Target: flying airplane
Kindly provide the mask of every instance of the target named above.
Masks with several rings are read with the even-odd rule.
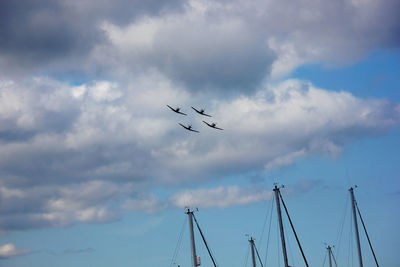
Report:
[[[180,108],[178,107],[175,109],[168,105],[166,106],[168,107],[173,111],[179,114],[186,115],[188,115],[182,112],[180,112]]]
[[[180,125],[187,130],[190,131],[199,133],[199,131],[192,129],[192,126],[190,125],[186,126],[180,123],[178,124]]]
[[[195,109],[197,108],[191,107],[192,109],[196,111],[196,112],[200,114],[208,117],[212,117],[212,116],[205,113],[203,112],[206,110],[203,109],[199,110]]]
[[[205,124],[212,128],[220,130],[224,130],[221,128],[216,127],[216,123],[212,123],[210,124],[205,121],[203,121]]]

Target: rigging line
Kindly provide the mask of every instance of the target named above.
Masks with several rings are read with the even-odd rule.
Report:
[[[337,267],[337,263],[333,253],[331,250],[332,259],[333,257],[335,265]]]
[[[272,222],[272,214],[275,201],[272,198],[271,202],[270,217],[270,219],[268,233],[267,239],[267,243],[265,259],[264,264],[266,266],[267,259],[268,253],[269,243],[270,237],[270,233]]]
[[[263,225],[260,237],[258,240],[259,240],[258,243],[259,247],[262,242],[264,235],[265,228],[268,217],[269,211],[267,211],[266,214]]]
[[[351,216],[350,217],[350,226],[349,243],[349,250],[348,263],[348,267],[349,265],[350,267],[349,262],[351,256],[351,266],[354,266],[354,256],[353,239],[353,222]]]
[[[290,258],[292,262],[292,265],[288,265],[292,267],[294,267],[295,266],[295,262],[293,254],[293,251],[291,247],[291,243],[289,239],[291,237],[289,236],[288,235],[286,242],[287,240],[286,244],[288,245],[288,251],[290,255]]]
[[[278,251],[277,249],[278,255],[277,254],[278,261],[278,265],[279,267],[281,266],[280,263],[280,255],[279,257],[280,253],[281,247],[279,244],[279,218],[277,218],[276,228],[277,238],[277,245]]]
[[[170,266],[171,267],[175,261],[177,257],[182,243],[182,239],[185,227],[187,222],[186,218],[185,218],[183,223],[181,229],[178,239],[173,255]]]
[[[194,219],[200,234],[206,247],[210,257],[211,257],[211,259],[215,267],[217,267],[216,263],[209,248],[204,236],[198,223],[196,218],[193,213],[193,217]]]
[[[322,266],[324,267],[325,265],[326,260],[328,252],[326,250],[325,254]]]
[[[247,267],[248,258],[249,256],[250,246],[247,246],[247,250],[244,263],[244,266]]]
[[[258,250],[255,244],[254,243],[254,247],[256,251],[256,253],[258,257],[259,261],[261,265],[261,267],[264,267],[258,252]]]
[[[287,208],[280,192],[279,190],[278,192],[283,205],[288,218],[292,229],[294,234],[300,250],[303,257],[305,263],[307,267],[309,267],[308,263],[305,256],[299,240],[295,230],[292,222],[288,212]]]
[[[357,209],[358,213],[362,223],[366,236],[370,247],[376,264],[377,266],[378,267],[379,267],[379,265],[375,254],[370,240],[369,236],[367,232],[366,225],[365,227],[364,221],[362,217],[359,209],[358,206],[357,202],[355,200],[355,205]]]
[[[345,207],[343,211],[341,223],[341,227],[339,229],[335,244],[339,244],[337,246],[337,256],[339,259],[339,255],[341,246],[341,240],[343,231],[346,218],[348,208],[349,198],[351,197],[347,196],[346,198]]]

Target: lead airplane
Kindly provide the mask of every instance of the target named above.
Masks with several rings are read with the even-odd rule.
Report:
[[[212,116],[205,113],[204,114],[205,110],[203,109],[201,109],[199,110],[193,107],[190,107],[198,113],[204,116],[211,117],[212,117]]]
[[[192,129],[192,126],[190,125],[186,126],[180,123],[178,124],[180,125],[187,130],[190,131],[199,133],[199,131]]]
[[[168,105],[166,106],[168,107],[173,111],[179,114],[186,115],[188,115],[182,112],[180,112],[180,108],[179,107],[175,108],[175,109]]]
[[[216,127],[216,123],[212,123],[210,124],[205,121],[203,121],[205,124],[212,128],[220,130],[224,130],[222,128]]]

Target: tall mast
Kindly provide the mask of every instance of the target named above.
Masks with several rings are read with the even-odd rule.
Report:
[[[356,238],[358,251],[359,263],[360,267],[363,267],[362,256],[361,251],[359,234],[358,229],[357,218],[355,204],[355,199],[353,189],[352,187],[349,189],[351,198],[353,215],[354,221]]]
[[[254,248],[255,244],[254,243],[254,239],[251,237],[249,241],[250,242],[251,250],[252,259],[253,267],[256,267],[255,250]]]
[[[191,243],[192,253],[193,263],[193,267],[197,267],[198,266],[197,261],[196,251],[195,244],[194,234],[193,227],[193,211],[189,211],[191,210],[188,207],[186,214],[188,214],[189,224],[190,231]]]
[[[288,262],[286,247],[284,235],[284,231],[283,227],[281,211],[280,205],[279,194],[279,189],[275,184],[275,188],[273,190],[275,194],[276,203],[278,216],[279,223],[280,229],[280,233],[282,246],[282,250],[284,259],[285,267],[289,267]]]
[[[329,262],[329,266],[332,267],[332,260],[331,255],[332,251],[331,250],[331,246],[328,245],[327,250],[328,250]]]

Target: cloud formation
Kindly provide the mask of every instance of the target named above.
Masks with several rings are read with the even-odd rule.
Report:
[[[8,243],[9,244],[0,245],[0,260],[8,259],[23,255],[31,253],[31,250],[27,249],[17,249],[14,244]]]
[[[129,69],[135,72],[150,68],[156,69],[174,80],[183,82],[189,90],[197,90],[211,87],[218,90],[253,91],[267,78],[285,76],[300,65],[314,63],[322,63],[327,66],[332,66],[352,63],[376,47],[399,47],[399,40],[396,36],[400,28],[395,11],[400,9],[398,2],[390,0],[381,2],[367,1],[343,1],[327,4],[322,1],[299,1],[289,4],[285,1],[253,1],[244,3],[240,1],[200,1],[192,0],[185,4],[180,12],[168,13],[157,16],[142,16],[127,25],[120,26],[107,21],[101,25],[109,42],[95,47],[93,55],[99,64],[109,64],[114,69]]]
[[[166,207],[172,202],[179,207],[192,200],[187,193],[175,195],[163,202],[151,190],[160,186],[181,186],[255,170],[269,170],[290,164],[303,157],[324,154],[338,156],[346,144],[356,139],[382,133],[400,125],[400,104],[380,99],[360,99],[345,91],[333,92],[325,88],[317,88],[307,81],[280,78],[302,64],[319,63],[329,66],[348,64],[376,49],[398,47],[400,23],[398,19],[399,2],[395,0],[372,1],[362,0],[344,0],[333,3],[301,0],[290,4],[286,1],[137,1],[57,1],[37,0],[26,3],[5,0],[0,5],[0,50],[0,197],[0,230],[4,232],[44,227],[67,226],[77,222],[98,223],[118,219],[124,211],[155,211]],[[194,191],[190,194],[212,198],[223,206],[249,203],[267,198],[269,193],[261,191],[251,198],[246,188],[222,188]],[[203,118],[191,111],[190,106],[203,107],[225,131],[215,131],[202,123]],[[166,104],[182,107],[189,115],[181,118],[166,108]],[[201,133],[193,136],[180,127],[178,123],[192,124]],[[197,205],[212,205],[205,202]]]
[[[398,104],[376,99],[359,99],[346,92],[333,92],[314,87],[311,83],[297,80],[289,80],[276,84],[271,84],[251,95],[244,95],[231,99],[215,98],[207,110],[225,131],[216,131],[203,124],[201,116],[191,111],[185,118],[170,111],[164,103],[182,103],[188,109],[187,103],[203,99],[174,85],[165,76],[154,74],[151,82],[142,77],[137,80],[138,88],[134,86],[126,88],[115,82],[105,81],[96,81],[78,86],[71,86],[48,79],[37,79],[28,88],[25,83],[2,82],[0,153],[1,181],[0,199],[1,227],[4,231],[53,226],[67,226],[77,222],[97,223],[118,219],[124,210],[146,211],[150,212],[165,208],[166,204],[149,192],[154,186],[179,185],[222,177],[235,173],[245,173],[251,170],[268,170],[289,164],[298,158],[321,154],[337,156],[347,143],[358,138],[378,134],[400,124],[400,109]],[[194,192],[216,197],[221,205],[230,205],[229,196],[236,194],[237,204],[255,201],[248,199],[240,188],[221,188],[211,192]],[[181,129],[177,123],[186,120],[200,130],[200,134],[194,135]],[[185,205],[185,195],[173,198],[176,206]],[[254,196],[259,200],[269,195],[263,191]]]
[[[220,187],[209,189],[203,189],[191,190],[176,194],[171,197],[171,200],[174,205],[181,208],[188,207],[200,207],[204,208],[213,207],[218,207],[222,208],[237,205],[245,205],[251,203],[258,202],[262,200],[268,200],[272,198],[273,194],[271,190],[262,190],[255,188],[242,188],[238,186],[234,186],[224,187],[220,186]]]
[[[0,43],[0,65],[5,75],[20,78],[22,73],[32,73],[36,75],[49,74],[62,79],[90,80],[106,76],[121,77],[126,75],[156,69],[171,79],[185,83],[187,89],[196,91],[206,88],[225,91],[254,91],[266,77],[282,77],[302,64],[321,63],[330,66],[351,63],[377,48],[399,47],[399,34],[400,24],[397,18],[399,3],[395,0],[374,1],[362,0],[343,0],[332,3],[302,0],[294,2],[282,1],[200,1],[196,0],[186,1],[175,0],[163,1],[154,0],[148,1],[104,0],[94,3],[87,1],[59,1],[35,0],[28,4],[7,0],[2,2],[0,17],[2,39]]]
[[[215,207],[223,208],[232,206],[245,205],[257,202],[271,200],[274,196],[274,192],[270,189],[265,189],[259,186],[249,186],[245,187],[233,186],[220,186],[214,188],[189,190],[177,193],[171,196],[170,199],[171,204],[179,208],[192,207],[206,208]],[[319,185],[319,181],[303,180],[297,184],[284,190],[286,195],[300,194],[306,192]]]
[[[127,195],[132,191],[128,185],[120,186],[109,182],[95,181],[91,181],[86,183],[74,184],[40,185],[30,188],[24,188],[0,186],[0,212],[2,216],[0,227],[3,230],[23,230],[31,228],[36,228],[60,226],[65,227],[77,222],[96,223],[104,222],[118,219],[120,215],[119,211],[112,208],[113,202]],[[66,183],[66,181],[58,181],[62,183]]]

